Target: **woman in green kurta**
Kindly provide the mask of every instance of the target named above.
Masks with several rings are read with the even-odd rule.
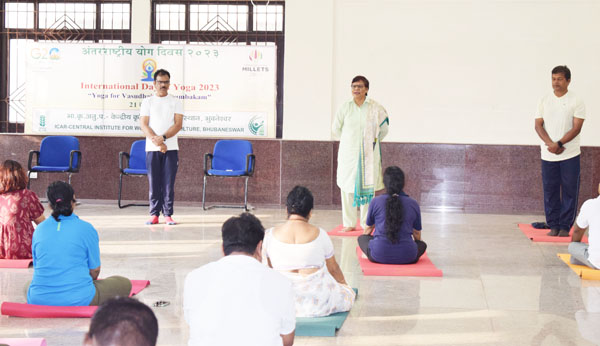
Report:
[[[343,231],[351,231],[356,227],[357,215],[356,207],[360,207],[361,213],[360,222],[363,228],[365,227],[366,215],[370,201],[374,196],[375,191],[383,189],[381,166],[381,159],[380,142],[388,132],[389,121],[386,110],[378,103],[367,97],[369,86],[368,80],[362,76],[355,76],[352,81],[351,87],[353,99],[344,103],[337,112],[332,127],[333,137],[340,140],[338,155],[337,184],[341,190],[343,215]]]

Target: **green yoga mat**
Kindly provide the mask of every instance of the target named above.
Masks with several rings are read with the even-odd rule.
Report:
[[[313,336],[334,337],[337,330],[339,330],[343,324],[349,313],[350,312],[340,312],[328,316],[320,317],[297,317],[295,333],[296,336]],[[357,293],[357,299],[358,297],[358,290],[355,288],[352,289]]]

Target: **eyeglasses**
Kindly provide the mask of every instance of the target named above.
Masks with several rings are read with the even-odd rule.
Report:
[[[366,87],[363,85],[353,85],[355,84],[351,85],[351,89],[363,89]]]
[[[162,81],[156,80],[156,83],[159,84],[166,84],[164,85],[170,84],[170,80],[164,81]]]

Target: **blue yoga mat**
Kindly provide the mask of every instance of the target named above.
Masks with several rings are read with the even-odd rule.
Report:
[[[335,337],[336,331],[340,329],[349,313],[350,312],[341,312],[323,317],[297,317],[295,333],[296,336],[314,336]],[[352,289],[356,292],[358,298],[358,290],[354,288]]]

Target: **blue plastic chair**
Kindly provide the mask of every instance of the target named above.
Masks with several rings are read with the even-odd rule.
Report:
[[[202,206],[204,210],[208,210],[205,206],[205,200],[207,180],[208,177],[221,177],[226,178],[237,177],[241,177],[245,178],[244,196],[244,206],[232,205],[217,205],[209,207],[208,209],[217,207],[228,208],[242,208],[248,211],[248,178],[253,175],[255,168],[256,161],[253,152],[252,144],[246,140],[218,140],[214,147],[213,153],[206,153],[204,159],[204,177],[202,197]]]
[[[133,142],[129,153],[125,152],[119,152],[119,168],[120,172],[119,181],[118,204],[119,208],[123,208],[131,206],[148,206],[148,204],[137,204],[133,203],[124,205],[121,204],[123,176],[147,176],[146,162],[145,139]]]
[[[44,138],[41,142],[39,151],[32,150],[29,152],[28,167],[28,179],[32,172],[43,173],[68,173],[68,183],[71,183],[71,174],[79,172],[82,157],[78,139],[72,136],[49,136]],[[35,165],[33,165],[34,159],[35,155]],[[29,179],[27,188],[29,188]]]

